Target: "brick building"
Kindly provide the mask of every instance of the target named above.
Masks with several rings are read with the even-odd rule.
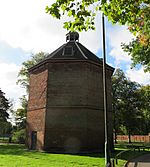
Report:
[[[88,151],[96,151],[103,150],[104,146],[104,124],[103,101],[102,63],[102,61],[79,42],[79,33],[68,33],[66,36],[66,43],[53,52],[45,59],[33,67],[29,70],[30,76],[29,96],[27,118],[27,145],[29,149],[44,150],[54,152],[68,152],[75,153]],[[111,142],[112,140],[112,115],[111,92],[111,77],[114,69],[108,65],[106,67],[107,80],[108,106],[109,130],[109,136]]]

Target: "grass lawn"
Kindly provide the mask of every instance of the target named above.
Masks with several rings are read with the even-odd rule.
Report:
[[[33,151],[28,151],[23,145],[11,144],[0,144],[0,167],[49,167],[105,167],[104,162],[105,162],[103,154],[95,154],[79,155],[59,154],[55,154]],[[123,163],[124,164],[130,159],[134,158],[134,157],[148,152],[144,151],[128,151],[123,153],[118,157],[118,165],[115,165],[115,167],[123,167]],[[126,149],[122,148],[116,148],[115,155],[122,151]]]
[[[86,155],[74,155],[60,154],[56,154],[44,153],[33,151],[27,151],[23,145],[16,145],[10,144],[12,145],[5,144],[1,144],[0,147],[0,167],[45,167],[104,167],[104,156],[101,154],[89,154],[85,156]]]

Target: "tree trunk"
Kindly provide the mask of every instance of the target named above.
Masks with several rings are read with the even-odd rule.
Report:
[[[128,133],[129,143],[133,143],[131,141],[131,134],[129,129]]]
[[[115,128],[114,130],[114,141],[116,145],[117,143],[117,132]]]
[[[117,144],[117,133],[116,126],[117,128],[116,123],[115,116],[113,121],[114,125],[114,143]],[[115,107],[114,106],[114,108],[115,108]]]

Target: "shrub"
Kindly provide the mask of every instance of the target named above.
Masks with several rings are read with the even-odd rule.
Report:
[[[25,143],[25,138],[26,134],[25,133],[25,129],[21,129],[21,130],[16,131],[13,133],[12,140],[13,142],[23,144]]]

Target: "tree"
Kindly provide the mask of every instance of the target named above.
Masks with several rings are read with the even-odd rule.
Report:
[[[123,106],[122,103],[122,99],[124,91],[124,87],[126,79],[125,75],[123,71],[119,69],[117,69],[114,74],[112,78],[112,87],[113,99],[112,103],[113,107],[113,119],[114,131],[115,143],[117,143],[117,134],[119,133],[121,125],[122,125],[122,114],[121,110]]]
[[[116,137],[117,133],[121,130],[121,127],[125,127],[126,130],[129,137],[129,142],[131,142],[131,134],[133,134],[139,131],[139,122],[142,120],[143,116],[140,109],[141,107],[141,103],[139,97],[139,92],[140,86],[138,83],[130,81],[125,75],[123,71],[119,69],[117,69],[114,74],[112,78],[112,83],[113,99],[113,103],[114,123],[115,141],[116,143]]]
[[[20,143],[24,143],[25,141],[25,133],[26,123],[27,105],[27,96],[25,95],[24,95],[20,98],[21,106],[21,107],[16,110],[15,115],[16,126],[14,128],[13,136],[13,140]],[[47,54],[43,52],[41,52],[31,56],[31,59],[24,62],[21,64],[23,65],[21,70],[20,70],[18,75],[19,79],[18,78],[17,84],[19,84],[26,89],[27,94],[28,96],[29,87],[29,71],[28,73],[29,68],[30,68],[35,65],[41,61],[45,58],[46,58]]]
[[[7,111],[9,108],[10,107],[9,102],[6,98],[4,92],[2,92],[1,88],[0,91],[0,121],[6,121],[8,119],[9,115]]]
[[[9,115],[8,110],[10,107],[11,106],[9,101],[8,100],[5,96],[5,94],[0,88],[0,128],[1,126],[0,131],[0,135],[4,135],[9,133],[10,135],[12,128],[12,126],[10,122],[8,122]]]
[[[25,95],[24,96],[23,95],[21,99],[20,97],[21,107],[22,108],[18,108],[15,113],[15,124],[16,124],[13,129],[13,141],[19,143],[23,143],[25,142],[26,130],[25,131],[26,127],[26,122],[27,106],[27,99]]]
[[[27,99],[25,95],[21,97],[20,100],[21,104],[21,108],[18,108],[15,113],[15,119],[17,130],[24,129],[25,129],[26,125],[26,121],[27,107]]]
[[[123,124],[126,128],[129,138],[129,144],[131,141],[131,135],[138,131],[138,128],[139,122],[141,118],[141,113],[139,109],[140,107],[138,96],[138,90],[140,87],[140,85],[138,83],[127,80],[125,84],[125,92],[124,92],[122,100],[123,106],[124,109],[122,110],[123,122],[122,122]]]
[[[25,88],[27,93],[28,93],[29,85],[29,74],[28,69],[35,65],[45,58],[46,58],[47,54],[48,53],[40,52],[34,55],[32,53],[31,59],[26,61],[22,63],[22,68],[19,72],[18,77],[19,78],[17,82],[17,84],[19,84],[24,88]]]
[[[71,18],[70,21],[64,23],[64,28],[71,31],[79,31],[91,29],[93,30],[95,29],[94,22],[95,17],[97,13],[97,11],[101,11],[107,16],[108,20],[115,24],[118,23],[122,25],[127,25],[129,28],[130,32],[134,34],[137,38],[129,43],[131,44],[127,45],[123,44],[123,49],[129,53],[131,55],[133,62],[132,66],[137,66],[135,65],[139,63],[143,65],[146,71],[150,71],[150,61],[149,57],[150,49],[150,23],[149,19],[150,15],[150,7],[149,0],[113,0],[109,1],[105,0],[98,1],[100,0],[82,0],[78,1],[72,0],[56,0],[50,7],[46,5],[46,12],[54,17],[58,19],[60,19],[62,15],[67,15]]]
[[[12,124],[10,122],[6,121],[0,121],[0,127],[1,125],[0,132],[0,136],[10,135],[11,135],[12,131]],[[9,136],[7,136],[7,137],[8,137]]]
[[[150,85],[142,86],[135,82],[130,81],[125,75],[123,71],[119,69],[117,69],[114,74],[112,78],[112,82],[113,102],[113,110],[114,118],[113,116],[114,126],[115,142],[117,142],[116,139],[117,134],[122,133],[128,134],[129,138],[129,142],[131,142],[131,134],[139,134],[144,135],[149,133],[150,131],[150,100],[149,102],[150,96]]]
[[[143,65],[145,72],[150,71],[150,57],[149,59],[150,51],[150,19],[149,21],[150,13],[150,4],[149,6],[142,10],[142,12],[138,19],[137,23],[133,25],[130,26],[129,29],[131,32],[135,30],[137,30],[138,33],[136,33],[136,38],[132,40],[129,44],[122,44],[122,49],[123,47],[124,51],[128,52],[132,59],[133,60],[132,67],[135,67],[137,63]]]
[[[143,86],[139,89],[138,94],[139,92],[139,100],[141,104],[141,108],[140,109],[143,114],[143,124],[141,124],[141,131],[143,134],[147,134],[150,133],[150,99],[149,101],[150,97],[150,85],[145,85],[147,86]]]

